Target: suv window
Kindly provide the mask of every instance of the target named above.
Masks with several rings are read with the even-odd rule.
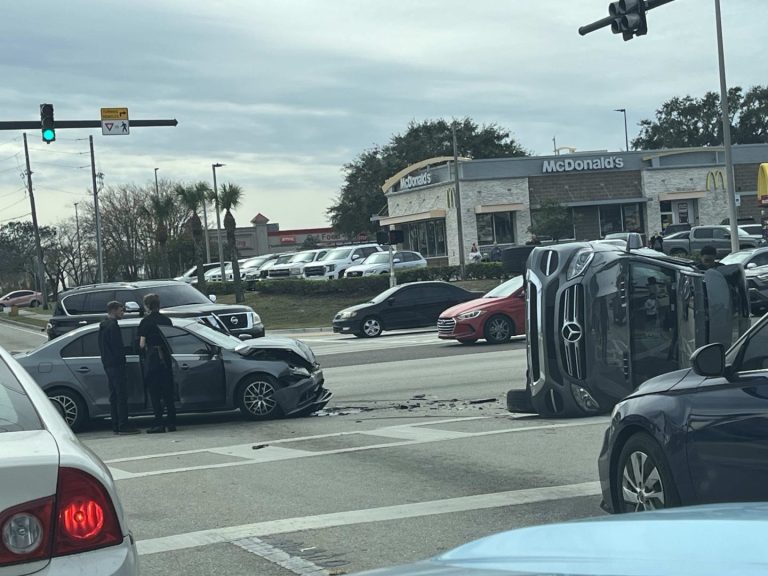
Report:
[[[107,304],[111,301],[115,300],[115,290],[103,290],[89,293],[86,296],[84,307],[84,314],[106,314],[107,310]]]
[[[84,314],[86,294],[75,294],[63,298],[60,305],[65,309],[67,314],[72,315],[79,315]]]
[[[33,405],[20,383],[5,361],[0,358],[0,433],[30,430],[38,430],[42,428],[41,422]]]

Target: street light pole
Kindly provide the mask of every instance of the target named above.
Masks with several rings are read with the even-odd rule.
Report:
[[[625,142],[625,149],[628,153],[629,149],[628,133],[627,118],[627,112],[625,108],[620,108],[622,109],[615,109],[614,111],[618,112],[622,112],[624,117],[624,122]]]
[[[160,197],[159,196],[158,178],[157,173],[159,169],[158,167],[154,168],[154,174],[155,184],[156,196]]]
[[[715,0],[716,22],[719,66],[721,110],[726,169],[726,185],[731,241],[731,251],[736,253],[739,249],[738,222],[735,192],[735,179],[732,152],[729,106],[724,57],[724,49],[720,0]]]
[[[77,253],[77,280],[78,284],[83,284],[82,271],[82,257],[81,246],[80,231],[79,222],[78,207],[79,203],[75,201],[74,205],[75,209],[76,227]]]
[[[214,191],[214,197],[217,225],[217,237],[219,258],[220,262],[221,280],[222,282],[226,282],[224,261],[223,254],[223,246],[221,234],[220,211],[216,175],[216,168],[225,166],[223,165],[225,164],[217,163],[212,164]]]
[[[97,176],[95,166],[95,160],[92,134],[89,138],[91,166],[92,183],[93,187],[94,209],[95,216],[96,238],[97,260],[98,280],[99,284],[104,282],[104,277],[103,254],[101,232],[101,224],[98,200]]]

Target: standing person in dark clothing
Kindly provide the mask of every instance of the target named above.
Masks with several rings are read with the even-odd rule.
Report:
[[[163,404],[167,413],[167,431],[172,432],[176,431],[175,418],[175,401],[173,377],[171,361],[171,352],[160,330],[160,326],[172,326],[171,320],[160,313],[160,300],[158,294],[147,294],[144,298],[144,307],[150,312],[140,322],[138,332],[140,349],[144,352],[144,376],[151,400],[156,424],[146,432],[150,434],[166,432],[166,425],[163,421]]]
[[[704,271],[723,265],[716,261],[717,253],[715,247],[711,245],[705,245],[700,252],[700,261],[697,265],[697,268]]]
[[[118,321],[123,317],[124,311],[123,305],[116,301],[110,301],[107,306],[108,318],[100,323],[99,332],[99,345],[101,358],[108,380],[110,395],[111,419],[114,434],[126,435],[139,433],[138,429],[128,424],[126,357]]]

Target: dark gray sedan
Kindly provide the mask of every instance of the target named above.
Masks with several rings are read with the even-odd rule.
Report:
[[[249,419],[262,420],[283,416],[297,416],[308,415],[324,407],[333,395],[324,386],[323,373],[311,349],[301,341],[285,338],[267,337],[244,341],[217,331],[194,320],[172,319],[173,325],[160,327],[172,351],[177,413],[230,410],[237,408]],[[100,358],[98,343],[98,325],[93,324],[74,330],[27,353],[20,354],[15,357],[60,409],[63,416],[74,430],[82,429],[90,419],[110,417],[108,382]],[[137,333],[139,318],[119,321],[127,357],[128,399],[130,416],[151,414],[151,402],[143,380]]]

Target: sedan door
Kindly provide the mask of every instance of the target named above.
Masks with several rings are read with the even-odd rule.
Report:
[[[406,286],[396,292],[380,305],[380,313],[385,329],[392,330],[392,329],[418,327],[423,325],[423,317],[421,307],[423,304],[423,288],[419,286]]]
[[[735,362],[739,370],[729,378],[709,378],[689,397],[690,407],[687,438],[687,446],[690,474],[698,501],[704,503],[715,502],[768,500],[768,324],[764,324],[742,348],[742,357]]]
[[[161,330],[172,352],[174,381],[181,410],[215,409],[226,406],[226,380],[221,352],[194,335],[178,327],[170,326],[160,326]]]

